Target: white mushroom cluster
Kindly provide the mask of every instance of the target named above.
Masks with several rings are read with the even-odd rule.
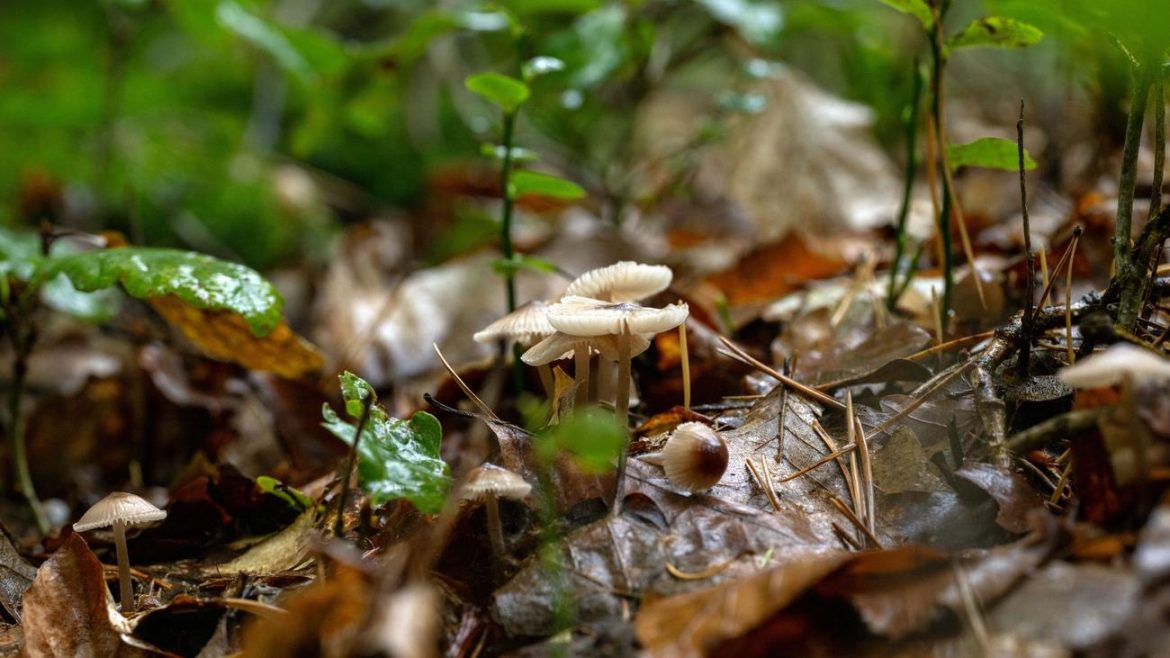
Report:
[[[667,267],[624,261],[584,273],[570,284],[561,300],[547,307],[546,319],[555,332],[534,345],[521,358],[526,363],[537,367],[571,355],[576,359],[577,387],[576,404],[582,407],[587,401],[590,354],[597,353],[604,359],[618,364],[615,407],[619,420],[624,422],[628,414],[630,360],[647,349],[656,334],[680,326],[689,315],[688,305],[680,302],[662,308],[644,307],[638,301],[667,289],[672,279],[672,271]]]

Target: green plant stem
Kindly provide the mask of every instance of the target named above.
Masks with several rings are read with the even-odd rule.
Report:
[[[1114,258],[1120,297],[1117,320],[1117,325],[1126,330],[1132,329],[1140,312],[1143,298],[1142,287],[1147,262],[1131,258],[1130,247],[1133,203],[1136,183],[1137,164],[1146,107],[1154,73],[1157,68],[1156,63],[1151,61],[1142,66],[1140,70],[1135,72],[1135,89],[1127,122],[1120,181],[1114,240]]]
[[[514,208],[514,200],[512,195],[510,181],[513,169],[513,139],[517,112],[513,111],[504,113],[502,138],[504,150],[501,172],[502,201],[501,244],[505,260],[511,263],[514,257],[514,248],[512,238],[512,223]],[[505,273],[507,296],[507,309],[509,313],[515,311],[516,305],[515,272],[510,269]]]
[[[903,197],[897,221],[897,229],[894,258],[891,267],[886,304],[890,311],[895,310],[900,292],[905,289],[905,285],[899,287],[897,281],[906,247],[906,227],[914,181],[917,173],[917,139],[918,107],[920,102],[922,79],[917,58],[913,65],[913,78],[911,99],[907,109],[905,124],[906,154],[907,159],[903,183]]]
[[[1028,377],[1031,351],[1033,312],[1035,289],[1035,256],[1032,250],[1027,198],[1024,138],[1024,102],[1021,98],[1019,118],[1017,124],[1017,147],[1023,235],[1024,239],[1026,270],[1024,309],[1024,315],[1018,347],[1018,371],[1022,377]]]
[[[363,411],[356,428],[353,440],[345,464],[345,471],[342,478],[342,483],[338,498],[338,505],[337,516],[334,527],[334,536],[341,537],[344,530],[344,513],[351,483],[352,474],[354,470],[357,458],[359,442],[365,427],[370,417],[374,397],[372,393],[364,402]]]
[[[24,498],[32,513],[38,530],[42,535],[47,534],[50,528],[32,480],[28,464],[24,434],[25,428],[21,409],[28,366],[27,361],[34,342],[31,334],[26,333],[24,338],[19,337],[23,330],[19,323],[13,322],[8,325],[14,351],[14,359],[12,369],[12,381],[9,389],[8,404],[10,423],[8,429],[8,440],[10,457],[12,461],[14,483],[18,491]]]

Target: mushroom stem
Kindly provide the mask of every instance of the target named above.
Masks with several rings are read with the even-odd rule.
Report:
[[[618,423],[624,433],[628,431],[628,416],[630,392],[631,350],[631,336],[628,322],[623,320],[618,342],[619,357],[615,399],[615,415]],[[619,455],[614,497],[611,512],[614,517],[620,514],[624,491],[624,479],[628,454],[628,442],[623,442]]]
[[[488,527],[489,536],[494,554],[497,560],[502,560],[506,551],[503,534],[500,513],[497,496],[493,493],[488,493],[485,497],[485,507],[487,515]]]
[[[575,394],[574,403],[575,409],[582,409],[587,405],[588,397],[590,361],[589,348],[580,344],[574,351],[575,365],[574,378],[575,376],[577,386]]]
[[[550,367],[548,363],[537,366],[537,370],[541,384],[546,396],[551,399],[556,395],[555,381]]]
[[[126,525],[124,521],[118,520],[113,523],[112,528],[115,540],[117,561],[119,570],[119,584],[122,613],[134,612],[135,608],[134,602],[126,536]]]

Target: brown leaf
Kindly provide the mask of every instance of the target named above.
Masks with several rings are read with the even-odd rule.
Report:
[[[125,645],[112,619],[124,624],[125,620],[115,612],[112,598],[106,584],[102,566],[80,535],[73,534],[38,571],[35,581],[24,597],[24,655],[30,658],[116,657],[121,658],[150,655],[140,649]]]
[[[996,520],[999,525],[1010,532],[1020,534],[1028,531],[1030,527],[1027,517],[1034,510],[1043,508],[1043,500],[1027,480],[1017,473],[998,468],[990,464],[972,464],[957,470],[956,474],[977,486],[995,500],[999,509]]]
[[[150,298],[150,305],[171,325],[209,357],[238,364],[248,369],[272,372],[291,379],[321,370],[323,358],[314,346],[291,330],[284,321],[266,335],[260,338],[254,335],[242,317],[229,312],[198,309],[173,296]]]
[[[366,623],[373,598],[370,584],[360,572],[340,565],[336,572],[326,580],[320,581],[288,597],[281,604],[290,614],[270,619],[262,619],[245,628],[243,640],[243,655],[247,658],[266,658],[274,656],[319,656],[323,658],[338,658],[351,655],[358,637]]]
[[[721,290],[730,305],[769,302],[809,281],[833,275],[845,269],[847,264],[841,256],[820,252],[809,247],[802,238],[790,236],[779,241],[763,246],[741,257],[734,267],[709,277],[706,282]]]
[[[751,630],[785,607],[849,558],[848,553],[831,553],[798,557],[756,575],[693,592],[650,602],[643,607],[635,621],[636,631],[649,656],[656,658],[685,658],[709,655],[718,646]]]

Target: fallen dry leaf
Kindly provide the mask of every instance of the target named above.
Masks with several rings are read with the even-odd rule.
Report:
[[[128,632],[125,621],[115,610],[113,600],[106,583],[102,566],[80,535],[74,534],[38,569],[36,578],[24,597],[23,620],[25,643],[23,651],[28,658],[128,658],[150,655],[141,649],[127,645],[123,640],[122,632]]]

